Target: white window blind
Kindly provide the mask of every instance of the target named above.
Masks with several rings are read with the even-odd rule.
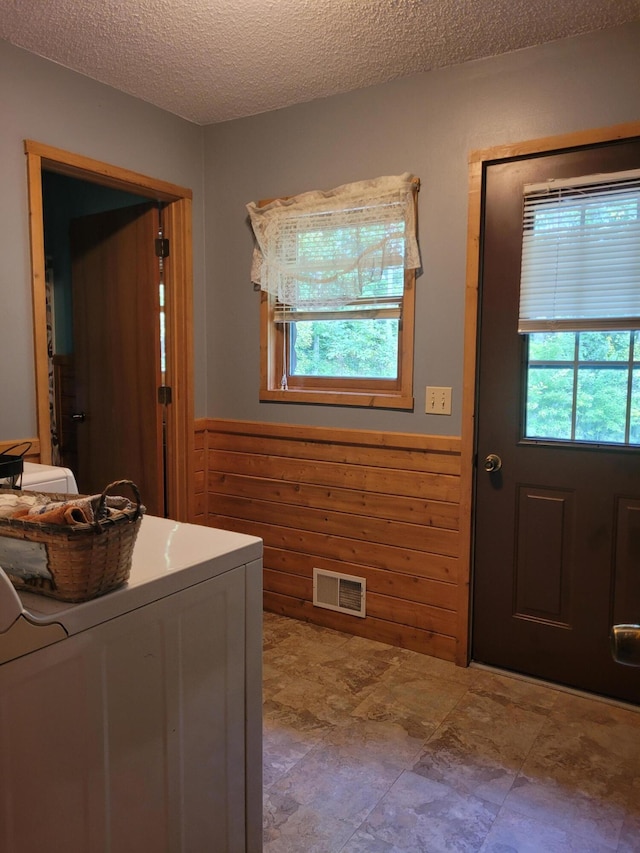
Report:
[[[577,179],[555,181],[525,186],[519,321],[519,333],[553,330],[607,330],[640,328],[640,170],[630,172],[589,176]]]
[[[347,319],[349,314],[373,316],[399,316],[404,286],[404,269],[416,269],[420,264],[416,233],[414,193],[419,183],[409,173],[399,176],[390,176],[344,185],[328,192],[314,191],[286,199],[279,199],[262,207],[252,202],[247,207],[256,239],[251,275],[252,281],[277,298],[276,321],[315,319],[317,311],[323,311],[323,319]]]

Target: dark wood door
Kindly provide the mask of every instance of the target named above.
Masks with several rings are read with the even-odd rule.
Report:
[[[159,326],[158,261],[154,252],[158,215],[155,205],[143,204],[80,218],[73,221],[71,231],[73,308],[77,411],[86,417],[77,423],[78,485],[82,493],[97,494],[112,480],[131,479],[137,484],[149,513],[163,515],[162,409],[157,400],[157,390],[160,383],[160,337]]]
[[[632,702],[640,702],[639,671],[614,662],[609,648],[609,633],[613,622],[640,621],[640,449],[523,440],[524,384],[527,338],[517,332],[522,235],[523,186],[528,183],[640,168],[640,140],[488,164],[486,168],[483,219],[476,447],[478,463],[476,489],[472,656],[476,661]],[[484,472],[484,461],[490,453],[502,459],[502,469],[493,473]]]

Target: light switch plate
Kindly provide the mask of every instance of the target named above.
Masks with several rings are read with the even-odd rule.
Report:
[[[426,386],[425,407],[426,414],[451,415],[452,397],[452,388],[439,386]]]

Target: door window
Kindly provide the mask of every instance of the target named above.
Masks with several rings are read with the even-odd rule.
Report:
[[[609,332],[540,332],[527,335],[526,397],[524,427],[524,438],[627,445],[640,445],[640,332],[632,330]]]
[[[640,226],[640,172],[636,170],[525,185],[519,315],[519,332],[527,337],[524,438],[625,445],[640,445]]]

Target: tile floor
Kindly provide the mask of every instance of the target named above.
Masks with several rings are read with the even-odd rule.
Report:
[[[431,853],[437,851],[480,851],[484,853],[629,853],[640,850],[640,712],[474,668],[464,669],[430,657],[265,613],[264,654],[264,853]]]

